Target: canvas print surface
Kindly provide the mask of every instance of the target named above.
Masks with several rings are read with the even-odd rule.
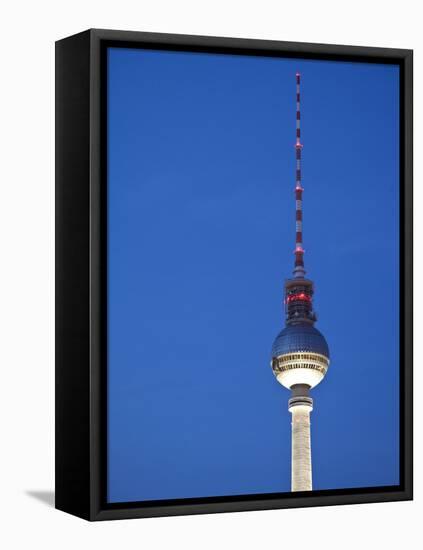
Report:
[[[310,60],[110,47],[107,54],[107,252],[108,256],[107,445],[107,501],[113,503],[391,486],[400,484],[399,417],[399,67],[387,64]]]

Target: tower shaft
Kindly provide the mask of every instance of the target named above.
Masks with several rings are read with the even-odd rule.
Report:
[[[290,411],[292,415],[292,460],[291,483],[291,491],[312,491],[312,486],[311,448],[310,425],[310,416],[311,408],[308,406],[298,405],[291,407]]]
[[[292,445],[291,468],[291,491],[312,491],[312,486],[311,440],[310,433],[310,414],[313,409],[313,401],[309,394],[309,390],[310,386],[306,384],[296,384],[291,387],[292,392],[292,396],[289,401],[288,408],[292,416]]]

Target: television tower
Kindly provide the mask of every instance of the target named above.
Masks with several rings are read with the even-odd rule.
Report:
[[[313,282],[305,277],[304,263],[302,198],[303,190],[301,180],[301,163],[302,149],[300,123],[300,74],[296,73],[296,179],[295,193],[296,205],[296,225],[295,264],[292,278],[285,281],[285,327],[276,338],[273,344],[271,366],[279,383],[291,390],[292,394],[287,406],[292,416],[292,456],[291,491],[312,491],[312,474],[310,428],[310,414],[313,409],[313,400],[308,392],[325,377],[329,364],[329,350],[325,337],[313,326],[317,319],[312,305],[313,291]]]

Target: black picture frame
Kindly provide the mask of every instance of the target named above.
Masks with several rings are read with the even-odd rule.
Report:
[[[412,455],[413,410],[412,397],[412,235],[412,99],[413,55],[411,50],[270,41],[91,29],[56,42],[56,508],[88,520],[101,520],[300,507],[408,500],[412,499],[413,460]],[[106,186],[107,168],[105,142],[107,130],[105,77],[106,73],[105,52],[108,46],[249,55],[398,64],[400,68],[400,217],[401,263],[400,286],[401,305],[400,444],[401,481],[399,486],[292,493],[186,499],[118,504],[107,504],[105,496],[106,462],[106,323],[107,317],[106,282]]]

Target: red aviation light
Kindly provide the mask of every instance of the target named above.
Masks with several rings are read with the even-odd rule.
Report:
[[[301,293],[293,294],[287,296],[286,301],[288,303],[289,303],[293,301],[302,301],[311,302],[311,297],[308,295],[302,292]]]

